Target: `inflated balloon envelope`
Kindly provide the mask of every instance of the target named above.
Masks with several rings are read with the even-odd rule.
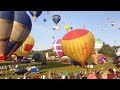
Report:
[[[19,48],[17,51],[16,50],[14,54],[16,54],[18,56],[23,57],[27,57],[25,56],[29,55],[30,52],[34,46],[34,38],[33,37],[29,35],[28,37],[24,42]]]
[[[32,25],[31,20],[27,13],[24,11],[0,11],[0,60],[5,60],[13,54],[22,44],[26,39],[27,38],[31,31]]]
[[[83,29],[75,29],[71,31],[64,35],[61,42],[61,46],[64,53],[66,55],[70,58],[74,60],[84,66],[87,60],[89,60],[90,57],[94,49],[95,40],[93,35],[92,34],[92,33],[87,30]]]

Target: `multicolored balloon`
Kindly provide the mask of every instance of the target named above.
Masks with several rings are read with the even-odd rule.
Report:
[[[103,42],[99,39],[95,39],[95,46],[94,47],[95,53],[98,53],[101,49],[103,45]]]
[[[29,36],[21,46],[14,54],[16,54],[18,56],[22,57],[26,57],[28,54],[29,56],[29,54],[32,49],[34,45],[34,38],[31,36]]]
[[[61,47],[61,39],[57,39],[59,40],[54,41],[52,45],[52,49],[54,53],[55,52],[58,57],[61,58],[63,55],[64,57],[64,54]]]
[[[60,22],[61,18],[60,15],[53,15],[52,19],[56,25]]]
[[[64,53],[66,55],[73,60],[80,63],[83,67],[88,59],[89,60],[90,57],[94,49],[94,46],[95,42],[93,34],[89,31],[84,29],[75,29],[71,31],[64,35],[61,42],[61,46]]]
[[[107,61],[107,57],[102,54],[98,54],[97,59],[97,64],[106,64],[108,60]],[[96,63],[95,62],[95,64],[96,64]]]
[[[0,60],[6,60],[8,58],[19,48],[29,35],[31,31],[32,25],[31,19],[30,18],[26,12],[24,11],[0,11]]]
[[[29,11],[32,16],[33,16],[34,20],[35,22],[36,20],[42,13],[42,11]]]
[[[115,22],[111,22],[111,26],[114,26],[115,24]]]

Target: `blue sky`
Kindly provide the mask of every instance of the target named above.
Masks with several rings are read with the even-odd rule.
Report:
[[[117,46],[120,45],[120,30],[117,28],[120,27],[120,11],[50,11],[48,16],[46,11],[43,11],[40,17],[39,16],[36,22],[33,21],[33,19],[29,13],[27,14],[29,14],[32,21],[32,30],[30,34],[31,35],[33,36],[35,40],[35,44],[33,50],[43,50],[51,48],[52,44],[55,40],[60,39],[67,33],[64,29],[65,24],[66,25],[69,25],[73,27],[74,29],[79,28],[83,28],[84,24],[85,25],[87,30],[89,30],[93,34],[95,38],[99,38],[104,42],[112,46],[115,45]],[[53,26],[55,26],[55,24],[52,20],[52,16],[54,15],[60,15],[61,17],[61,21],[57,24],[60,26],[60,30],[58,31],[53,30]],[[115,22],[115,26],[112,27],[111,24],[112,20],[113,21]],[[44,17],[47,21],[45,22],[43,22]],[[107,27],[105,27],[105,24],[107,24]],[[54,35],[54,39],[52,38]],[[110,20],[107,19],[110,18]]]

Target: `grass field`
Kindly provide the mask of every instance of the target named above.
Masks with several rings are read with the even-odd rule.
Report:
[[[53,72],[57,71],[55,72],[63,72],[61,73],[70,72],[79,72],[79,71],[83,72],[87,70],[88,69],[80,67],[74,66],[72,66],[68,63],[64,62],[60,62],[56,61],[57,62],[47,62],[47,64],[46,65],[40,66],[39,64],[31,63],[27,64],[30,66],[35,66],[39,68],[40,68],[40,73],[43,74],[48,74],[49,71]],[[110,65],[111,68],[117,68],[115,64],[110,63],[107,65],[95,65],[93,69],[89,69],[88,71],[95,70],[100,70],[100,68],[104,68],[106,70],[110,69],[106,66]],[[13,79],[15,79],[19,77],[21,77],[21,75],[14,75],[8,70],[6,71],[4,71],[4,75],[2,76],[0,76],[0,79],[4,79],[6,77],[12,76]],[[17,64],[22,67],[26,67],[28,65],[26,64],[22,64],[17,62],[17,63],[10,61],[6,61],[2,63],[0,63],[0,67],[2,65],[16,65]],[[29,74],[29,76],[35,75],[33,74]]]

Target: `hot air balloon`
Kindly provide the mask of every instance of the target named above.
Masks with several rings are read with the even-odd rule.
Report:
[[[107,61],[107,57],[101,54],[97,57],[98,61],[98,64],[106,64]]]
[[[67,32],[68,31],[72,28],[68,25],[65,25],[64,28]]]
[[[54,39],[54,35],[52,38]]]
[[[36,20],[42,13],[42,11],[29,11],[32,16],[33,16],[34,20],[35,22]]]
[[[44,17],[43,21],[46,22],[46,19]]]
[[[52,19],[56,25],[58,24],[61,19],[60,15],[53,15]]]
[[[98,64],[98,60],[97,57],[99,56],[98,53],[101,49],[103,45],[103,42],[99,39],[95,39],[95,44],[94,49],[95,53],[94,62],[96,64]]]
[[[61,39],[57,39],[59,40],[54,41],[52,45],[52,49],[54,53],[55,52],[58,57],[61,58],[63,55],[64,57],[64,54],[61,48]]]
[[[29,36],[21,46],[14,54],[15,54],[20,57],[26,57],[28,54],[29,56],[29,54],[32,49],[34,45],[34,40],[32,36]]]
[[[73,28],[74,27],[69,28],[72,30]]]
[[[114,26],[115,24],[115,22],[111,22],[111,25]]]
[[[32,59],[34,59],[36,61],[40,60],[41,58],[42,60],[42,53],[37,53],[33,55]]]
[[[110,20],[110,18],[107,18],[107,20]]]
[[[120,27],[117,28],[120,30]]]
[[[64,53],[66,55],[73,60],[80,63],[83,67],[88,59],[89,60],[90,57],[94,49],[94,46],[95,42],[93,34],[89,31],[84,29],[75,29],[71,31],[64,35],[61,42],[61,46]]]
[[[32,25],[31,20],[27,13],[24,11],[0,11],[0,60],[6,60],[8,58],[19,48],[29,35],[30,34]]]
[[[116,48],[115,50],[115,54],[118,56],[120,56],[120,48]]]
[[[55,26],[53,26],[53,30],[54,30],[58,31],[60,27],[57,25]]]
[[[103,42],[99,39],[95,39],[95,48],[94,46],[95,53],[98,53],[102,47],[103,46]]]
[[[86,25],[83,25],[83,28],[86,29]]]

